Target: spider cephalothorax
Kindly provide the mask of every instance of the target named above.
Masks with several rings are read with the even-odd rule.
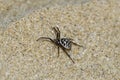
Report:
[[[84,46],[78,45],[78,44],[73,42],[72,39],[68,38],[60,38],[60,31],[58,27],[55,27],[53,28],[56,34],[56,39],[52,39],[48,37],[41,37],[37,39],[37,41],[41,39],[47,39],[51,41],[56,45],[58,46],[58,57],[59,55],[59,48],[61,48],[72,61],[74,64],[74,61],[73,60],[67,52],[66,50],[71,50],[72,43],[73,44],[74,44],[78,46],[82,47]]]

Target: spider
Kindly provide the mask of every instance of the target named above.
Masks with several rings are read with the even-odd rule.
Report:
[[[70,38],[61,38],[60,35],[60,31],[58,27],[53,27],[54,31],[56,35],[56,39],[52,39],[48,37],[41,37],[36,40],[37,41],[41,40],[39,39],[44,39],[48,40],[52,42],[57,46],[58,50],[58,56],[59,58],[60,47],[62,49],[72,62],[75,63],[74,61],[70,56],[67,51],[70,51],[71,49],[72,44],[77,45],[75,46],[83,47],[83,46],[78,44],[72,41],[74,40]]]

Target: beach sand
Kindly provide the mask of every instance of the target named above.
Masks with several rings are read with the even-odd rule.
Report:
[[[58,6],[50,7],[45,7],[34,11],[28,14],[22,18],[13,22],[12,22],[8,25],[6,29],[1,28],[0,31],[0,80],[119,80],[120,78],[120,22],[120,10],[119,0],[99,1],[94,0],[88,3],[77,5]],[[84,46],[85,48],[80,47],[73,45],[72,44],[72,49],[68,52],[72,58],[75,62],[76,63],[72,63],[72,62],[61,49],[59,58],[58,55],[57,46],[52,43],[52,42],[44,40],[36,41],[39,37],[43,36],[45,37],[49,37],[53,39],[57,37],[56,36],[52,28],[57,26],[60,30],[61,34],[61,38],[64,37],[71,38],[77,43]]]

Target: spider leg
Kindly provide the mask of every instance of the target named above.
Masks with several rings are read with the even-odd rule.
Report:
[[[60,31],[58,27],[53,27],[53,29],[54,29],[56,34],[57,34],[56,38],[59,39],[60,39]]]
[[[75,45],[81,47],[85,47],[83,46],[78,44],[72,41],[71,42]]]
[[[73,60],[64,48],[61,49],[66,53],[66,54],[73,63],[75,63]]]
[[[58,58],[59,56],[60,49],[58,45],[58,47]]]
[[[56,27],[56,29],[58,32],[59,34],[60,32],[60,31],[58,27]]]
[[[37,41],[41,40],[39,39],[44,39],[49,40],[53,42],[54,42],[54,40],[48,37],[41,37],[36,40]]]

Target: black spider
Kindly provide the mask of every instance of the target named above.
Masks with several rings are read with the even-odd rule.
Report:
[[[53,27],[54,30],[56,34],[56,39],[52,39],[48,37],[41,37],[36,40],[37,41],[41,39],[46,39],[51,41],[56,45],[58,46],[58,58],[59,56],[59,48],[61,48],[72,61],[74,64],[74,61],[73,60],[67,52],[66,50],[71,50],[71,48],[72,44],[76,45],[80,47],[84,47],[83,46],[78,44],[74,42],[73,41],[72,39],[68,38],[60,38],[60,31],[58,27]]]

